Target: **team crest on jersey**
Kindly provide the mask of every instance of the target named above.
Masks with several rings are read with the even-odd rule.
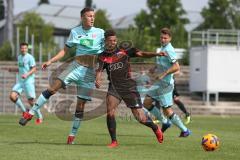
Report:
[[[116,53],[117,57],[119,58],[124,56],[125,54],[126,56],[126,52],[120,50],[120,51]]]
[[[92,38],[96,38],[97,36],[97,34],[92,34]]]

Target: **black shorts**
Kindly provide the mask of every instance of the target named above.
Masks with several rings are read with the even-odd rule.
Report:
[[[174,86],[173,93],[173,98],[176,97],[180,96],[180,95],[177,90],[176,86]]]
[[[136,86],[128,87],[115,86],[110,83],[109,82],[108,93],[106,94],[111,95],[119,99],[120,101],[123,100],[127,107],[132,108],[142,108],[143,106],[139,92],[137,90]]]

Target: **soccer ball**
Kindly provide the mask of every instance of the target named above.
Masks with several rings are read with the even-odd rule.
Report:
[[[204,150],[207,151],[213,151],[217,149],[218,148],[219,148],[220,143],[218,137],[216,135],[212,134],[206,134],[208,135],[204,135],[202,139],[202,143],[201,143]]]

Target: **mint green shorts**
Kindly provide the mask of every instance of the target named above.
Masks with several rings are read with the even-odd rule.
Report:
[[[89,68],[81,65],[75,61],[72,61],[67,67],[58,77],[63,83],[65,85],[62,87],[65,87],[73,83],[76,85],[77,89],[77,97],[83,99],[91,101],[91,97],[95,84],[95,71],[93,68]]]
[[[17,83],[16,83],[12,89],[12,91],[19,93],[17,94],[21,94],[23,91],[28,99],[34,98],[32,99],[36,98],[35,90],[35,86],[34,82],[29,83],[19,82]]]
[[[170,84],[162,81],[161,82],[157,82],[152,85],[149,89],[147,95],[154,99],[155,100],[159,101],[161,107],[166,108],[173,105],[173,92],[174,84]]]

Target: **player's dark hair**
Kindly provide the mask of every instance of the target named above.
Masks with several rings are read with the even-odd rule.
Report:
[[[23,46],[28,46],[28,43],[24,42],[22,42],[21,44],[20,42],[20,47]]]
[[[162,28],[160,32],[162,33],[160,34],[166,34],[170,36],[171,38],[172,36],[172,34],[170,29],[168,28]]]
[[[86,12],[93,11],[94,11],[94,9],[89,7],[86,7],[82,9],[80,13],[81,14],[81,18]]]
[[[106,39],[111,36],[116,36],[116,32],[112,29],[108,29],[110,30],[106,30],[104,34],[105,39]]]

